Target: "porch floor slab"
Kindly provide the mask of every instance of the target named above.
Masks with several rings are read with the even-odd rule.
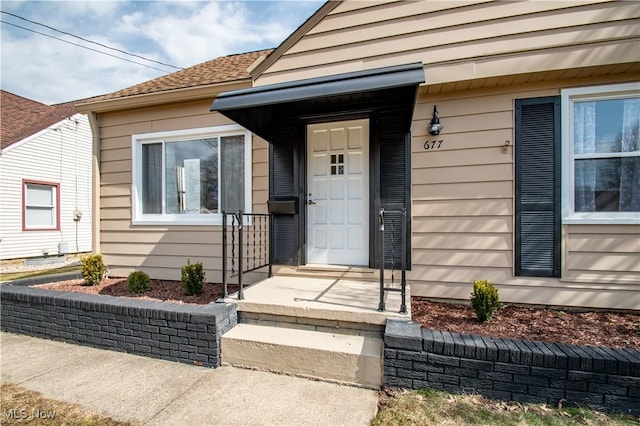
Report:
[[[298,276],[274,276],[244,289],[244,300],[237,300],[237,294],[233,294],[230,299],[236,302],[238,311],[305,318],[384,325],[387,318],[401,318],[410,319],[410,294],[408,283],[406,296],[407,314],[400,313],[401,299],[401,292],[385,292],[385,312],[378,311],[379,303],[379,282],[341,279]]]

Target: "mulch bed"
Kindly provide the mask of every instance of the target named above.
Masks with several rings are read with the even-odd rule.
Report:
[[[453,332],[510,338],[567,343],[571,344],[634,348],[640,350],[640,313],[628,313],[597,311],[581,312],[569,310],[530,308],[518,306],[506,306],[496,312],[491,320],[484,323],[478,322],[470,305],[454,304],[430,301],[422,298],[413,297],[411,301],[412,307],[412,318],[424,327]],[[223,294],[222,284],[206,283],[200,296],[185,296],[179,282],[168,280],[151,280],[151,291],[139,295],[129,292],[125,278],[109,278],[94,286],[84,286],[82,280],[74,280],[40,285],[37,287],[63,291],[72,291],[168,302],[204,305],[218,300]],[[237,286],[229,285],[229,294],[237,292]]]
[[[167,302],[181,304],[190,304],[205,305],[214,302],[223,297],[223,285],[218,283],[205,283],[202,294],[195,296],[188,296],[184,294],[179,281],[151,279],[151,290],[147,292],[139,294],[132,293],[128,290],[126,278],[105,278],[98,285],[92,286],[83,285],[84,281],[80,279],[38,285],[36,287],[62,291],[71,291],[120,297],[126,297],[146,300]],[[237,285],[233,284],[228,284],[229,295],[237,291]]]
[[[496,311],[491,319],[484,323],[479,323],[471,306],[430,301],[422,298],[412,297],[412,318],[426,328],[468,334],[553,342],[559,342],[571,344],[634,348],[640,350],[640,313],[629,313],[598,311],[577,311],[568,309],[530,308],[519,306],[506,306]]]

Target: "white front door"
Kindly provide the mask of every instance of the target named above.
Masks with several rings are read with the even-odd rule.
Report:
[[[369,202],[369,121],[365,119],[308,125],[307,133],[307,264],[367,265],[369,256],[369,230],[368,226]]]

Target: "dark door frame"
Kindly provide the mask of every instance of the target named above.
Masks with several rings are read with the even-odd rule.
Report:
[[[369,236],[369,244],[368,267],[378,267],[378,249],[380,241],[379,224],[379,212],[382,204],[381,197],[381,188],[384,184],[381,180],[381,147],[378,118],[376,112],[369,111],[364,112],[337,114],[329,114],[305,119],[301,117],[296,126],[296,136],[293,148],[293,175],[295,195],[299,207],[295,219],[296,235],[296,254],[293,262],[296,266],[307,264],[307,212],[306,207],[308,190],[307,185],[307,125],[312,124],[361,119],[367,119],[369,123],[369,220],[368,228]],[[393,208],[406,207],[409,219],[411,216],[410,207],[411,151],[411,141],[410,134],[406,133],[400,143],[404,143],[404,161],[405,165],[404,186],[404,206],[398,205]],[[269,172],[271,183],[276,178],[273,174],[272,146],[270,143],[270,163]],[[411,242],[407,238],[407,265],[410,265]],[[411,236],[411,223],[410,219],[407,225],[408,235]],[[270,186],[270,199],[274,196]]]

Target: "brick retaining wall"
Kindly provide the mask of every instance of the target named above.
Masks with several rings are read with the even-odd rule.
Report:
[[[22,285],[4,284],[0,285],[0,330],[39,337],[186,363],[215,367],[220,366],[220,336],[237,324],[236,306],[232,304],[215,303],[204,306],[166,303],[73,292],[62,292],[24,286],[24,281]]]
[[[384,337],[384,386],[415,389],[432,388],[457,393],[477,393],[489,398],[522,402],[538,402],[556,405],[563,399],[570,404],[584,405],[598,410],[617,411],[640,415],[640,350],[572,345],[460,334],[421,328],[418,323],[399,320],[388,320]]]

